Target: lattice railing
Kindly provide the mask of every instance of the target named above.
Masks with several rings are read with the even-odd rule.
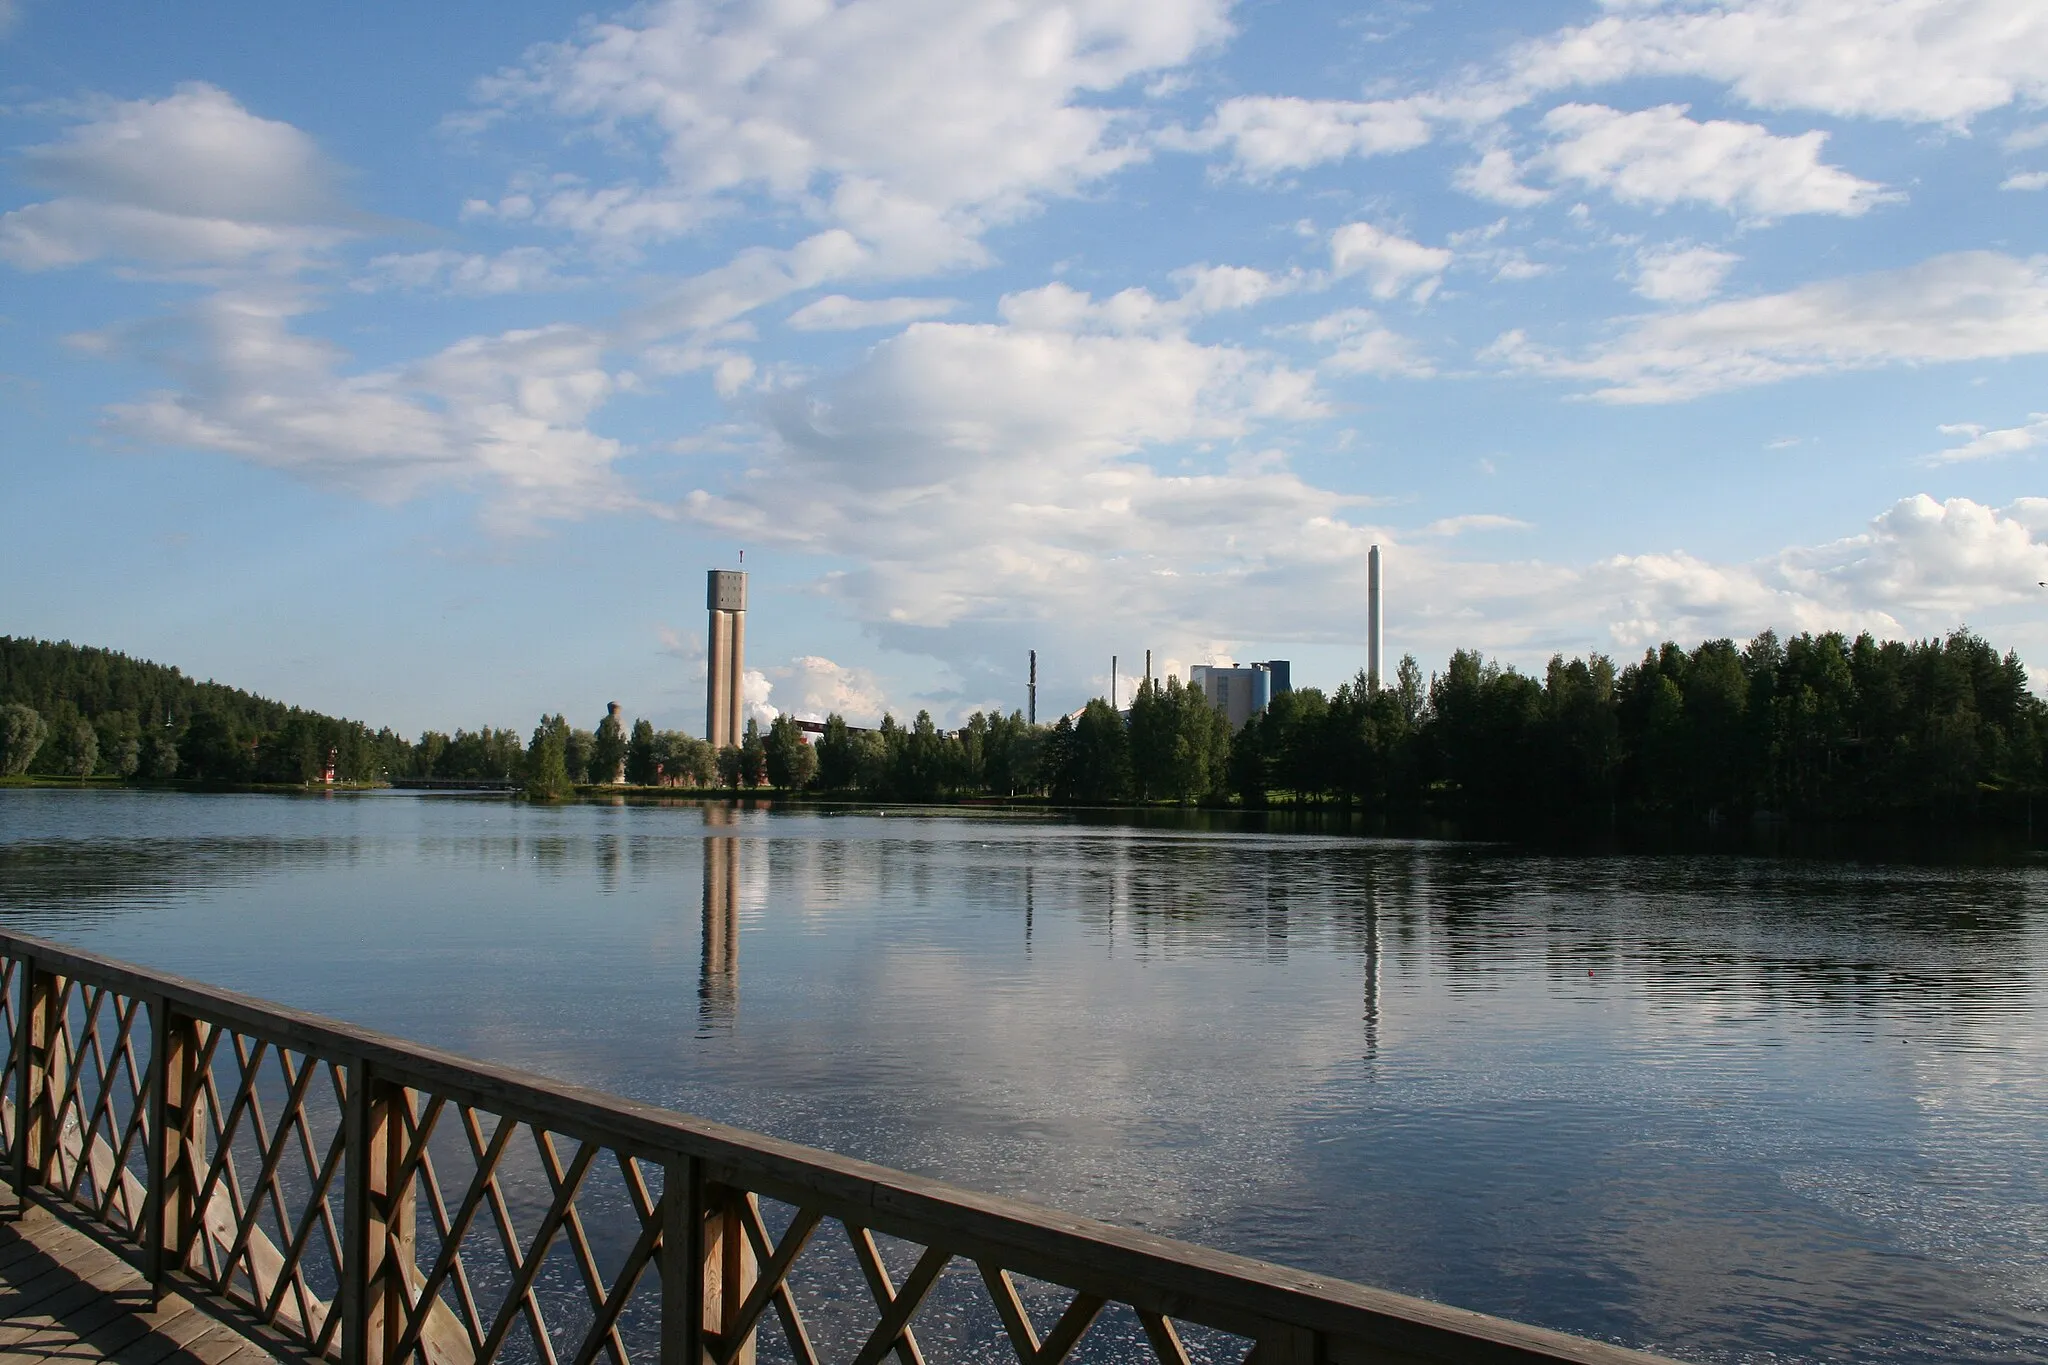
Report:
[[[133,1252],[154,1283],[229,1304],[260,1339],[355,1365],[417,1360],[432,1365],[636,1365],[918,1365],[955,1360],[1012,1365],[1343,1365],[1371,1361],[1649,1361],[1630,1351],[1034,1208],[463,1058],[25,937],[0,934],[0,1021],[6,1033],[0,1148],[18,1190],[71,1209],[110,1243]]]

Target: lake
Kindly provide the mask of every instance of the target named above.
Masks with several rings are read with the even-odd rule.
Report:
[[[1557,856],[1515,849],[1092,819],[595,804],[540,808],[494,799],[389,793],[305,797],[15,789],[0,792],[0,924],[465,1052],[955,1182],[1529,1322],[1697,1360],[2042,1361],[2048,1349],[2048,871],[2034,861],[1968,866],[1706,856]]]

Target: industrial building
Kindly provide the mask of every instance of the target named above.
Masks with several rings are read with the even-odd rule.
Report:
[[[1291,691],[1291,661],[1272,660],[1234,667],[1195,665],[1190,670],[1189,684],[1200,690],[1213,707],[1224,714],[1233,732],[1240,729],[1254,716],[1263,712],[1273,697]]]

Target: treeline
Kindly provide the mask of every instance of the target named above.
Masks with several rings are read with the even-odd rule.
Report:
[[[1556,658],[1536,677],[1461,650],[1428,681],[1411,655],[1378,690],[1362,674],[1328,694],[1310,687],[1283,694],[1234,736],[1196,690],[1172,680],[1144,687],[1123,716],[1099,699],[1047,731],[980,717],[952,737],[935,732],[926,716],[911,727],[848,735],[835,717],[818,747],[818,787],[900,798],[1032,791],[1073,802],[1177,801],[1248,806],[1338,804],[1400,819],[1446,817],[1480,830],[1567,823],[1717,822],[1766,816],[1808,820],[2019,817],[2048,785],[2048,707],[2029,691],[2023,665],[1965,629],[1941,639],[1907,643],[1833,633],[1706,642],[1689,651],[1668,643],[1621,669],[1608,657]]]
[[[409,770],[412,745],[395,733],[293,707],[217,683],[189,678],[176,669],[103,649],[14,637],[0,637],[0,773],[181,779],[215,782],[305,782],[321,778],[331,754],[340,781],[374,781]]]
[[[0,637],[0,771],[175,778],[215,782],[318,782],[331,758],[339,781],[433,778],[511,782],[548,799],[589,783],[710,789],[763,788],[914,802],[978,796],[1049,798],[1058,802],[1343,805],[1400,820],[1439,817],[1502,830],[1556,822],[1709,822],[1767,815],[1793,819],[1990,818],[2021,812],[2048,786],[2048,707],[2028,690],[2024,666],[1965,629],[1941,639],[1906,643],[1824,633],[1662,646],[1623,668],[1604,656],[1553,659],[1538,677],[1461,650],[1427,680],[1412,656],[1377,690],[1361,675],[1328,694],[1310,687],[1283,694],[1235,735],[1197,690],[1171,679],[1144,687],[1122,715],[1100,698],[1052,727],[1030,726],[1020,714],[976,714],[960,730],[940,730],[928,713],[868,731],[833,715],[812,743],[791,717],[748,725],[743,743],[719,752],[698,738],[609,712],[590,730],[548,715],[525,737],[509,729],[423,733],[417,741],[261,698],[104,650]]]

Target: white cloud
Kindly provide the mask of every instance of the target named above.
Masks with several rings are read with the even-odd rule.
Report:
[[[224,91],[196,82],[163,99],[112,103],[55,142],[29,148],[19,155],[22,177],[58,196],[0,215],[0,257],[23,269],[43,269],[114,257],[162,266],[239,264],[260,257],[309,253],[339,242],[353,218],[338,195],[336,173],[309,137],[292,125],[251,115]]]
[[[1881,187],[1819,161],[1827,135],[1818,131],[1783,138],[1758,125],[1719,120],[1700,122],[1687,117],[1686,105],[1668,105],[1627,113],[1601,105],[1567,104],[1549,111],[1540,124],[1554,139],[1539,160],[1558,177],[1605,190],[1623,202],[1661,207],[1684,201],[1698,202],[1761,219],[1812,212],[1856,217],[1891,196]]]
[[[1548,200],[1553,192],[1521,183],[1522,169],[1508,150],[1496,148],[1485,152],[1477,163],[1460,168],[1453,177],[1456,188],[1476,197],[1516,208],[1530,207]]]
[[[1386,231],[1368,222],[1357,222],[1335,229],[1330,242],[1333,271],[1340,277],[1365,272],[1373,298],[1390,299],[1413,287],[1411,295],[1418,302],[1426,300],[1434,291],[1442,274],[1455,259],[1452,250],[1431,247]]]
[[[2029,450],[2048,442],[2048,414],[2035,413],[2026,424],[2009,428],[1993,429],[1977,424],[1950,424],[1939,427],[1941,434],[1968,438],[1963,444],[1940,451],[1928,457],[1928,464],[1946,464],[2001,457]]]
[[[942,316],[956,309],[960,304],[954,299],[901,297],[860,301],[841,294],[830,294],[817,299],[792,313],[786,320],[789,327],[805,331],[848,330],[898,326],[916,320]]]
[[[1434,521],[1424,528],[1424,534],[1447,538],[1473,531],[1530,529],[1532,523],[1505,515],[1480,513],[1459,515]]]
[[[2007,151],[2016,152],[2031,150],[2048,145],[2048,122],[2029,126],[2014,131],[2004,139],[2002,145]]]
[[[1353,308],[1330,313],[1297,330],[1310,341],[1336,345],[1319,365],[1323,371],[1344,374],[1366,374],[1420,378],[1431,376],[1435,371],[1428,361],[1417,354],[1413,342],[1387,327],[1371,309]]]
[[[764,477],[693,495],[688,511],[708,524],[754,540],[851,558],[863,567],[836,581],[838,590],[874,618],[909,627],[936,627],[964,619],[1014,614],[1026,601],[1078,600],[1101,585],[1093,576],[1104,555],[1127,555],[1141,565],[1163,530],[1217,532],[1216,554],[1233,560],[1254,552],[1238,541],[1254,528],[1284,523],[1288,536],[1309,535],[1347,500],[1315,492],[1290,473],[1164,475],[1138,456],[1197,441],[1231,441],[1261,425],[1320,413],[1309,377],[1241,348],[1200,345],[1175,332],[1096,330],[1089,299],[1036,290],[1011,325],[919,323],[877,346],[857,370],[834,381],[764,399]]]
[[[1183,291],[1178,297],[1163,299],[1142,288],[1128,288],[1101,301],[1060,282],[1002,296],[997,310],[1006,323],[1029,330],[1090,331],[1117,333],[1182,333],[1191,323],[1211,314],[1245,309],[1298,288],[1303,280],[1295,275],[1276,276],[1252,268],[1200,265],[1173,272]]]
[[[515,247],[493,255],[446,250],[387,254],[373,258],[353,287],[362,293],[391,288],[468,295],[489,295],[535,291],[568,283],[559,273],[559,262],[554,252],[539,247]]]
[[[844,665],[820,656],[801,656],[769,671],[780,694],[785,698],[780,710],[799,719],[823,721],[834,713],[842,716],[852,725],[875,726],[889,709],[884,689],[878,678],[866,668]]]
[[[587,430],[586,420],[618,387],[603,365],[601,337],[569,324],[468,339],[412,364],[352,375],[341,372],[345,358],[334,346],[291,331],[290,322],[305,306],[293,290],[216,292],[174,322],[127,327],[87,341],[158,364],[179,384],[109,409],[114,428],[137,440],[220,452],[379,500],[398,500],[434,487],[478,488],[498,524],[517,527],[536,519],[632,506],[635,501],[611,469],[621,445]]]
[[[1236,170],[1254,179],[1354,156],[1367,157],[1402,152],[1425,145],[1431,138],[1431,124],[1419,102],[1408,100],[1361,102],[1307,99],[1283,96],[1249,96],[1229,99],[1218,106],[1208,124],[1198,132],[1163,138],[1162,144],[1200,151],[1228,145]]]
[[[1644,76],[1695,76],[1722,82],[1753,107],[1812,109],[1839,116],[1954,124],[2016,102],[2048,103],[2048,9],[2030,0],[1645,0],[1611,7],[1621,12],[1526,43],[1511,56],[1508,86],[1523,91],[1602,85]]]
[[[1988,359],[2048,352],[2048,256],[2019,259],[1990,251],[1943,255],[1909,268],[1820,282],[1782,293],[1726,302],[1632,321],[1617,337],[1574,358],[1535,345],[1520,331],[1507,332],[1487,349],[1486,356],[1525,371],[1594,384],[1593,397],[1612,402],[1645,403],[1668,402],[1810,375],[1904,364]]]
[[[1229,32],[1222,0],[1088,0],[1030,13],[1002,0],[833,6],[670,0],[591,27],[577,40],[539,49],[525,65],[484,84],[483,99],[500,110],[536,105],[630,145],[649,145],[661,172],[657,183],[542,191],[533,215],[618,246],[666,239],[763,198],[793,208],[913,271],[979,261],[981,234],[1142,158],[1145,149],[1112,97],[1138,78],[1175,69]]]
[[[2037,191],[2048,188],[2048,171],[2037,171],[2033,172],[2015,172],[2001,182],[2000,188],[2004,190]]]
[[[1716,295],[1729,271],[1741,260],[1739,256],[1712,248],[1674,243],[1642,251],[1637,257],[1637,277],[1633,290],[1640,296],[1656,302],[1697,303]]]

